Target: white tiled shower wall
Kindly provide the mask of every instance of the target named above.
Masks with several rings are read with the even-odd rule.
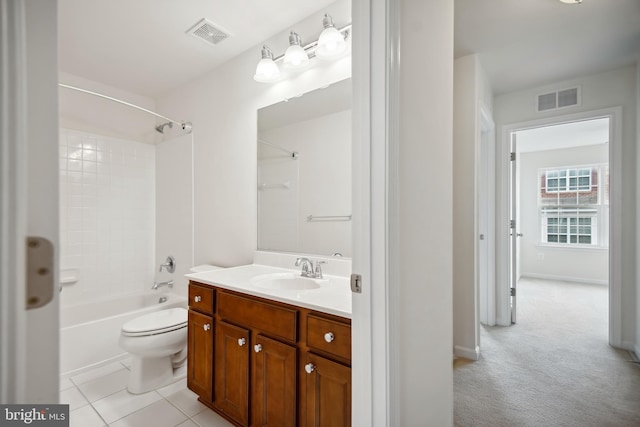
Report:
[[[60,137],[60,185],[61,281],[70,276],[77,278],[77,282],[62,284],[61,305],[71,305],[103,299],[149,288],[153,284],[154,270],[155,223],[155,146],[143,143],[61,128]]]

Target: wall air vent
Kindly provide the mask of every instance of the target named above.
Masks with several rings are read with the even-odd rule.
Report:
[[[537,95],[536,100],[536,111],[540,112],[576,106],[580,105],[581,99],[580,87],[574,87],[553,92]]]
[[[230,35],[219,27],[211,22],[204,18],[197,23],[188,30],[187,33],[197,38],[210,44],[216,45],[221,42],[228,38]]]

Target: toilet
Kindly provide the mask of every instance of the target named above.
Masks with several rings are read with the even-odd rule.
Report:
[[[185,376],[186,369],[180,370],[181,373],[175,372],[185,363],[187,354],[187,335],[188,313],[184,308],[171,308],[150,313],[131,320],[122,326],[119,343],[122,348],[132,355],[132,363],[129,377],[128,390],[134,394],[140,394],[169,384]]]
[[[129,376],[128,391],[134,394],[141,394],[172,383],[186,376],[186,369],[180,369],[185,363],[187,358],[188,318],[188,311],[183,308],[172,308],[158,311],[138,317],[126,323],[122,327],[118,345],[132,355],[132,363]],[[207,264],[192,267],[190,272],[197,273],[217,270],[223,268]]]

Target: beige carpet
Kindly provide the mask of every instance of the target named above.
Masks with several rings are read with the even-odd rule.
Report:
[[[630,362],[632,356],[627,352],[608,347],[608,290],[601,286],[527,279],[519,282],[518,324],[508,327],[481,327],[481,359],[475,363],[460,359],[454,362],[454,418],[456,426],[581,426],[640,426],[640,366]]]

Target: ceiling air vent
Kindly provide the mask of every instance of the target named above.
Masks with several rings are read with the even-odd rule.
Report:
[[[575,87],[554,92],[537,95],[537,100],[536,104],[537,108],[536,111],[540,112],[576,106],[580,104],[580,87]]]
[[[204,18],[197,23],[187,31],[187,34],[190,34],[199,39],[211,44],[215,45],[227,39],[230,35],[211,22]]]

